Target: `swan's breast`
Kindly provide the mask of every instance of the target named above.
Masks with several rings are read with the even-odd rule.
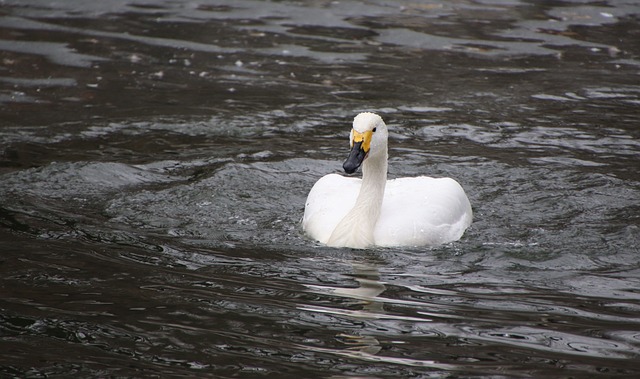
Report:
[[[310,192],[307,198],[303,220],[303,230],[311,237],[322,243],[326,243],[337,225],[353,207],[356,201],[361,184],[361,179],[344,177],[336,174],[330,174],[324,176],[315,183]]]

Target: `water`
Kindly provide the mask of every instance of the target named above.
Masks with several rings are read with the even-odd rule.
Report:
[[[447,377],[628,378],[640,376],[640,174],[639,5],[634,1],[573,2],[477,1],[436,2],[350,1],[107,1],[4,1],[0,21],[0,252],[0,372],[2,377],[111,377],[443,378]],[[303,237],[299,224],[308,190],[324,174],[339,171],[347,152],[349,123],[356,113],[364,110],[380,112],[390,128],[390,177],[425,175],[454,177],[465,187],[474,208],[474,222],[461,241],[435,248],[353,250],[325,248]]]

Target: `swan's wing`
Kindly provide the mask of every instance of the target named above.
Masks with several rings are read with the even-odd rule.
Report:
[[[385,192],[380,218],[376,226],[375,235],[376,244],[386,246],[438,244],[458,240],[471,222],[472,212],[469,201],[463,189],[455,180],[448,178],[417,177],[415,178],[402,178],[388,181]]]
[[[355,178],[349,178],[334,174],[329,174],[318,180],[312,188],[306,200],[305,209],[303,220],[303,229],[309,236],[323,243],[327,242],[336,226],[353,207],[356,201],[362,180]]]

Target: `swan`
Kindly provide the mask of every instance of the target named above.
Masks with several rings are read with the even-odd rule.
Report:
[[[310,237],[328,246],[361,249],[377,246],[390,247],[435,245],[458,240],[472,222],[472,211],[470,203],[463,189],[458,182],[450,178],[433,178],[425,176],[387,180],[388,156],[388,129],[381,117],[375,113],[365,112],[355,116],[350,134],[350,153],[343,165],[344,172],[352,175],[362,164],[362,179],[332,174],[325,175],[315,183],[307,197],[302,224],[304,232]]]

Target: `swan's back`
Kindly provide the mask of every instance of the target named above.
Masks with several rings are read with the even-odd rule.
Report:
[[[459,183],[450,178],[434,178],[422,176],[413,178],[401,178],[387,181],[380,217],[374,231],[375,245],[386,246],[408,246],[435,245],[458,240],[472,221],[472,210],[468,198]]]

